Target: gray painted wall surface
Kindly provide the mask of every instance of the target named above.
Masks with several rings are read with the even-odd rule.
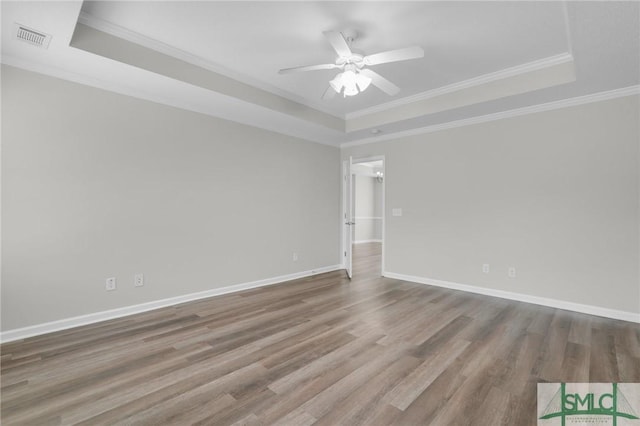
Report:
[[[343,149],[342,158],[361,158],[379,155],[386,155],[386,210],[385,259],[387,271],[425,278],[436,279],[632,312],[640,312],[639,242],[640,232],[639,187],[639,96],[632,96],[382,142]],[[403,208],[403,217],[392,217],[392,208]],[[510,266],[516,267],[516,278],[508,278],[507,271]],[[482,274],[482,263],[491,264],[490,274]]]
[[[355,196],[355,242],[363,241],[378,240],[382,239],[382,213],[381,209],[382,201],[382,185],[373,177],[368,176],[356,175],[354,192]]]
[[[340,152],[334,148],[2,66],[2,330],[6,330],[251,281],[337,264],[340,260]],[[640,166],[639,98],[635,96],[344,149],[342,158],[386,155],[386,267],[388,271],[640,313]],[[103,280],[113,275],[118,278],[118,290],[106,293]],[[133,274],[145,273],[145,287],[133,288]],[[517,278],[507,278],[507,267],[517,267]],[[482,263],[491,263],[491,274],[481,273]],[[392,208],[403,208],[403,217],[392,217]],[[299,262],[292,262],[292,252],[299,253]]]
[[[215,288],[339,264],[340,170],[339,149],[269,132],[4,66],[2,69],[2,331]],[[105,292],[105,278],[117,276],[117,291]],[[133,288],[134,273],[145,273],[145,287]],[[292,262],[293,251],[299,254],[298,262]]]

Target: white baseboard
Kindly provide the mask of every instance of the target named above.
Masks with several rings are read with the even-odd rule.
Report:
[[[354,239],[353,244],[374,243],[372,242],[381,243],[382,243],[382,240],[380,239],[371,239],[369,240],[355,240]]]
[[[0,342],[3,343],[76,327],[122,317],[191,301],[275,284],[337,270],[344,269],[344,265],[333,265],[266,279],[208,290],[154,301],[85,315],[68,318],[7,331],[0,333]]]
[[[611,309],[607,308],[570,302],[559,300],[488,288],[414,276],[407,275],[384,271],[382,275],[386,277],[406,281],[457,290],[490,296],[534,304],[609,318],[631,322],[640,323],[640,313],[636,313]]]

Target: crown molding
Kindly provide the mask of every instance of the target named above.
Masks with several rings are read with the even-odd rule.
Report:
[[[260,80],[254,78],[230,69],[201,57],[130,30],[112,23],[97,18],[85,12],[81,12],[78,19],[78,23],[85,25],[94,29],[139,45],[181,60],[246,84],[292,101],[325,113],[337,118],[344,119],[343,115],[337,114],[318,102],[313,102]]]
[[[346,120],[362,117],[370,114],[382,112],[402,106],[447,94],[511,77],[517,76],[542,69],[573,61],[573,56],[566,52],[561,54],[526,63],[469,79],[420,93],[349,113],[344,116]]]
[[[523,64],[441,87],[381,104],[344,114],[337,114],[319,102],[314,102],[262,81],[233,70],[157,40],[96,17],[81,11],[77,22],[95,29],[192,64],[282,97],[341,119],[347,120],[386,110],[475,86],[568,62],[573,61],[573,56],[568,52]]]
[[[579,105],[635,95],[640,95],[640,84],[628,87],[595,93],[587,95],[550,102],[501,112],[443,123],[399,132],[347,142],[340,145],[341,148],[345,148],[374,143],[411,136],[429,133],[454,128],[498,120],[513,117],[535,113],[570,107]]]
[[[176,101],[166,97],[159,93],[153,93],[119,82],[92,77],[88,75],[78,73],[61,68],[3,54],[0,59],[2,64],[71,82],[126,96],[201,114],[284,135],[293,137],[310,142],[339,148],[339,139],[329,136],[316,134],[308,127],[296,128],[282,124],[296,119],[269,109],[246,103],[250,108],[256,108],[269,114],[275,114],[285,121],[276,122],[273,115],[263,119],[258,123],[253,115],[246,112],[242,114],[226,114],[214,113],[198,106]]]
[[[4,55],[1,58],[1,63],[18,68],[92,87],[182,109],[204,114],[287,135],[330,146],[344,148],[380,142],[476,124],[529,114],[557,109],[634,95],[640,95],[640,85],[636,85],[567,99],[479,116],[381,135],[347,142],[340,144],[333,138],[328,139],[307,134],[303,137],[293,132],[289,132],[282,128],[273,128],[258,126],[246,120],[242,121],[237,119],[212,114],[206,111],[176,103],[155,93],[151,94],[129,86],[111,81],[106,81],[55,67]]]

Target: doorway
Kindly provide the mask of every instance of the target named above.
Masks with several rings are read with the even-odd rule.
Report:
[[[344,180],[345,184],[343,202],[343,217],[345,221],[343,228],[343,244],[345,260],[345,268],[349,277],[381,276],[384,269],[384,227],[385,166],[383,157],[372,157],[368,158],[346,161],[343,168]]]

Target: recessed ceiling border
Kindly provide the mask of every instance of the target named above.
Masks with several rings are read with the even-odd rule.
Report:
[[[535,105],[459,120],[451,121],[439,124],[392,133],[381,136],[365,138],[340,144],[341,149],[391,140],[460,127],[477,124],[541,112],[570,107],[629,96],[640,95],[640,84],[628,87],[606,91]]]
[[[267,114],[260,122],[255,121],[256,114],[228,114],[212,113],[196,106],[178,102],[164,96],[122,83],[98,78],[57,67],[15,57],[7,55],[3,55],[0,60],[2,64],[70,82],[87,86],[117,94],[209,116],[273,132],[311,142],[338,148],[342,134],[338,132],[302,119],[298,119],[270,109],[228,97],[228,101],[236,101],[251,108],[255,108]],[[288,120],[289,125],[283,125],[283,120]],[[335,132],[335,136],[328,135]],[[226,96],[218,93],[217,96]],[[290,123],[300,124],[295,126]]]
[[[214,72],[285,98],[289,100],[317,110],[325,113],[337,118],[344,119],[344,115],[337,114],[319,102],[314,102],[272,85],[233,70],[178,48],[112,23],[95,17],[81,10],[78,20],[78,23],[82,24],[111,35],[173,57]]]
[[[346,120],[357,118],[376,113],[387,111],[398,107],[433,98],[439,96],[478,86],[503,79],[520,75],[574,61],[573,57],[568,51],[560,54],[519,65],[465,80],[420,93],[349,113],[345,115]]]

